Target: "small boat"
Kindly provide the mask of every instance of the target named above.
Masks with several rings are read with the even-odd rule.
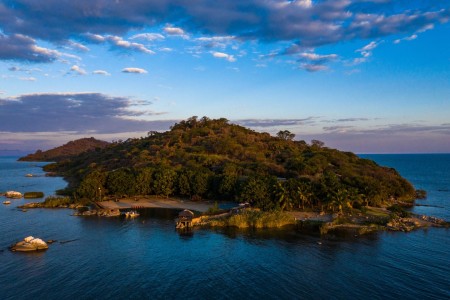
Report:
[[[33,177],[34,175],[29,173],[24,176],[26,177]]]
[[[12,203],[10,202],[12,201],[7,200],[2,202],[4,203],[3,204],[7,205]]]
[[[128,217],[132,218],[137,217],[140,215],[137,211],[129,211],[125,213],[125,216]]]

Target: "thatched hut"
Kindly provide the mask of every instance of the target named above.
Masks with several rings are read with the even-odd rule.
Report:
[[[176,228],[188,228],[192,227],[192,222],[194,215],[194,214],[192,211],[185,209],[178,214],[178,217],[176,221]]]

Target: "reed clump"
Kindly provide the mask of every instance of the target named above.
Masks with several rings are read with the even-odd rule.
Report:
[[[212,226],[226,227],[249,228],[280,228],[289,225],[295,224],[295,219],[290,215],[286,213],[279,211],[272,211],[266,212],[254,210],[247,210],[238,214],[234,214],[220,219],[215,219],[210,221],[209,225]]]

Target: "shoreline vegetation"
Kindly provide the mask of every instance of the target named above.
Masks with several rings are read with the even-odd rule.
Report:
[[[334,233],[348,233],[360,235],[382,231],[398,231],[407,232],[418,229],[431,227],[450,228],[450,223],[435,217],[413,214],[405,210],[403,206],[395,205],[387,208],[373,207],[364,207],[350,210],[340,213],[305,211],[262,211],[256,208],[247,208],[236,211],[235,208],[226,210],[218,208],[218,203],[209,201],[192,201],[188,200],[154,197],[141,197],[125,198],[118,200],[111,200],[81,204],[75,203],[68,197],[55,197],[46,197],[44,202],[32,202],[18,207],[22,209],[37,208],[68,208],[78,210],[73,216],[86,216],[117,217],[122,215],[124,211],[132,209],[161,208],[178,210],[189,209],[196,212],[193,222],[194,227],[210,228],[227,227],[242,229],[289,229],[296,228],[302,231],[319,233],[323,235]]]
[[[403,208],[413,206],[415,199],[426,199],[426,191],[417,190],[393,168],[383,167],[370,160],[360,158],[353,153],[340,151],[326,147],[323,142],[314,139],[310,143],[294,140],[295,135],[286,130],[278,132],[275,137],[265,133],[260,133],[235,124],[230,124],[228,120],[191,117],[173,125],[169,131],[163,132],[149,131],[147,137],[105,143],[92,138],[74,141],[60,147],[21,159],[40,158],[55,162],[44,166],[44,171],[64,177],[68,182],[68,187],[57,192],[61,196],[47,197],[44,202],[26,204],[23,208],[42,207],[59,207],[78,208],[91,206],[83,215],[117,216],[122,209],[153,207],[188,209],[203,213],[197,224],[210,227],[267,228],[293,226],[319,228],[321,233],[337,230],[353,230],[360,233],[377,231],[382,229],[408,231],[425,226],[448,226],[448,222],[430,217],[412,215]],[[215,201],[249,203],[250,208],[234,213],[221,211],[211,204]]]

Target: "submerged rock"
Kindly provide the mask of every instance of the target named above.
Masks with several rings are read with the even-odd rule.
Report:
[[[24,239],[24,240],[17,243],[10,248],[11,251],[27,252],[32,251],[37,251],[44,250],[48,249],[48,246],[46,242],[39,238],[34,238],[33,236],[29,236],[25,238]]]

